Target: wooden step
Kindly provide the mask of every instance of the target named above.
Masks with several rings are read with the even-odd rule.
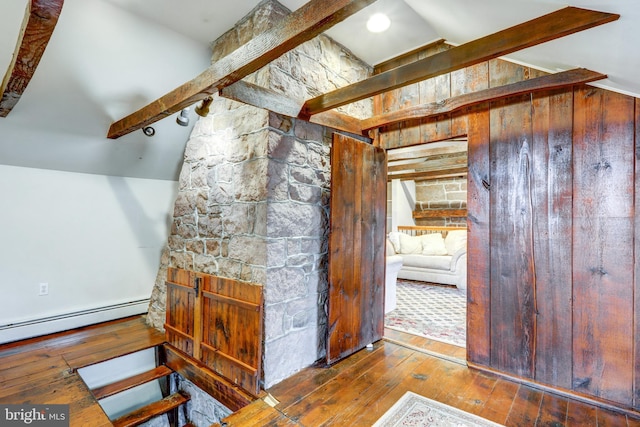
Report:
[[[190,397],[186,394],[182,392],[177,392],[159,401],[152,403],[134,411],[117,419],[112,422],[114,427],[130,427],[139,425],[147,421],[156,416],[161,415],[171,410],[176,408],[190,400]]]
[[[170,375],[173,371],[165,365],[161,365],[151,370],[115,382],[104,386],[93,389],[92,392],[97,400],[110,396],[148,382]]]

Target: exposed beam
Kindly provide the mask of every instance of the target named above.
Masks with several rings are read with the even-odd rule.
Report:
[[[233,52],[212,64],[209,68],[192,80],[184,84],[137,111],[111,125],[107,137],[114,139],[151,124],[186,107],[235,82],[258,70],[288,51],[309,40],[367,6],[376,0],[312,0],[286,17],[277,25],[251,40]]]
[[[64,0],[31,0],[27,6],[23,23],[19,34],[17,43],[12,60],[3,79],[0,89],[1,96],[0,101],[0,117],[6,117],[18,102],[32,78],[48,44],[56,25],[63,6]]]
[[[219,90],[219,95],[240,102],[287,116],[298,118],[331,128],[348,132],[359,135],[362,134],[361,122],[359,119],[333,111],[329,111],[315,115],[311,118],[300,115],[304,100],[299,101],[291,99],[285,95],[257,85],[240,80],[240,81]]]
[[[389,162],[404,160],[408,160],[420,157],[427,157],[439,155],[444,155],[461,154],[467,152],[467,141],[466,140],[447,141],[443,141],[424,144],[388,150],[387,153]]]
[[[544,76],[511,84],[465,94],[429,104],[423,104],[397,111],[378,115],[362,121],[363,130],[367,130],[403,121],[419,118],[428,118],[455,111],[478,103],[500,99],[526,93],[531,93],[592,82],[606,78],[607,75],[581,68]]]
[[[319,96],[306,101],[303,113],[309,116],[367,98],[391,90],[492,59],[603,24],[617,20],[620,15],[568,7],[557,11],[436,54],[406,65],[379,74],[362,81]]]
[[[394,179],[407,180],[431,180],[444,178],[459,177],[466,176],[469,168],[465,167],[453,168],[445,170],[437,171],[433,171],[413,172],[397,174],[388,174],[387,178],[388,182]]]
[[[413,218],[417,219],[422,218],[437,218],[460,217],[467,217],[467,209],[428,209],[430,210],[413,211]]]
[[[398,163],[389,163],[387,168],[388,172],[413,171],[419,172],[425,170],[431,171],[436,170],[451,169],[452,167],[467,166],[467,158],[466,153],[464,155],[453,157],[447,157],[439,159],[430,160],[423,158],[416,159],[413,161]]]

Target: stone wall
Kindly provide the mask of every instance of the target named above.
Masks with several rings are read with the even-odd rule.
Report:
[[[416,211],[422,211],[444,209],[466,209],[467,203],[467,182],[466,178],[452,178],[423,181],[416,181]],[[466,217],[462,218],[457,217],[455,218],[444,218],[416,219],[416,225],[425,226],[466,226]]]
[[[325,306],[328,286],[327,271],[331,130],[215,96],[209,117],[198,119],[187,144],[174,211],[173,226],[151,301],[149,321],[161,329],[165,316],[165,293],[166,265],[262,284],[265,297],[264,386],[269,387],[324,356],[327,329]],[[369,75],[372,71],[342,47],[326,37],[320,36],[293,50],[246,79],[251,82],[302,99],[357,81]],[[280,20],[290,12],[275,1],[263,1],[245,18],[213,44],[213,61],[224,55]],[[371,116],[372,104],[369,100],[343,107],[343,111],[358,117]]]

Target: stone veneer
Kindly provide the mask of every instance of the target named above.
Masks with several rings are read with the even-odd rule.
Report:
[[[327,273],[331,130],[215,96],[209,117],[198,119],[187,144],[184,163],[179,180],[179,193],[175,202],[173,225],[150,304],[149,323],[161,329],[165,316],[166,289],[164,283],[167,265],[265,285],[265,327],[263,368],[265,389],[325,356],[327,321],[325,307],[328,286]],[[297,99],[305,99],[366,78],[372,70],[341,46],[324,36],[318,36],[245,79]],[[213,60],[220,58],[281,20],[289,11],[276,1],[265,0],[232,29],[213,43]],[[361,118],[371,116],[372,102],[368,100],[343,107],[342,112]]]
[[[467,182],[466,178],[452,178],[423,181],[416,181],[416,211],[422,211],[440,209],[464,209],[467,205]],[[466,217],[461,218],[458,217],[454,218],[446,218],[416,219],[416,225],[427,226],[466,226]]]

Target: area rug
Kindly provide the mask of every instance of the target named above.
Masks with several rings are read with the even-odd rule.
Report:
[[[397,307],[385,316],[385,327],[403,332],[409,333],[462,347],[466,347],[466,295],[454,287],[421,282],[398,279],[397,284]]]
[[[488,420],[416,394],[412,392],[406,392],[372,427],[410,427],[444,426],[469,427],[499,427],[500,425]]]

